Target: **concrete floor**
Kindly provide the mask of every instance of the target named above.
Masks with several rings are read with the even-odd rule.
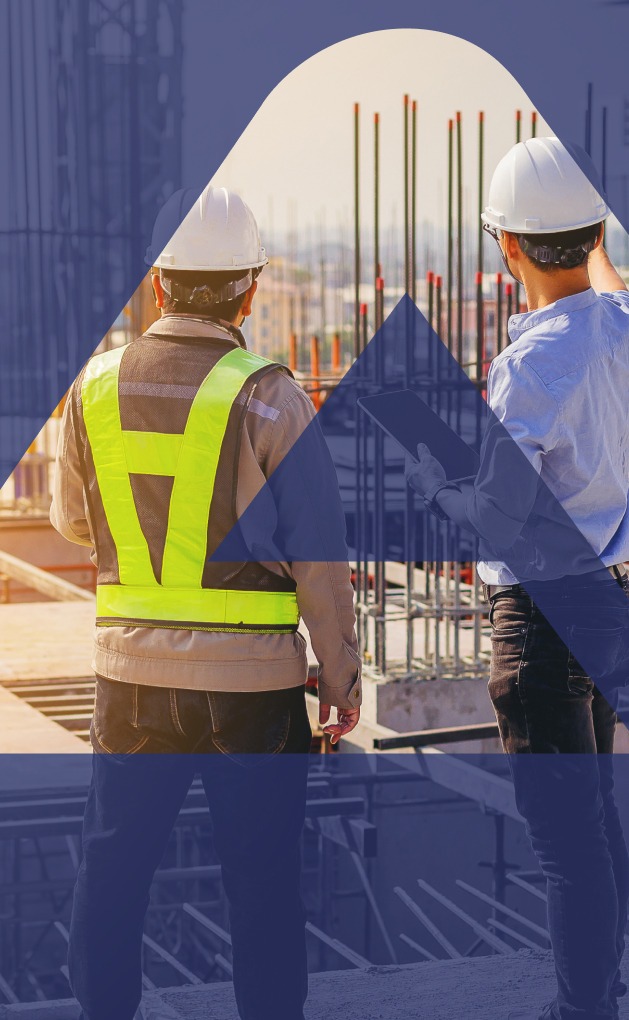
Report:
[[[550,953],[524,949],[509,956],[501,955],[432,962],[396,967],[345,970],[312,975],[306,1013],[307,1020],[506,1020],[510,1011],[518,1008],[542,1006],[553,997],[555,988],[554,973]],[[238,1020],[231,982],[206,986],[190,986],[147,994],[146,1003],[166,1004],[171,1008],[173,1017],[183,1020]],[[29,1004],[0,1007],[0,1020],[78,1020],[78,1007],[70,999],[64,1002]],[[620,1020],[629,1020],[629,1003],[625,999],[620,1008]],[[161,1020],[160,1013],[156,1011],[154,1020]]]

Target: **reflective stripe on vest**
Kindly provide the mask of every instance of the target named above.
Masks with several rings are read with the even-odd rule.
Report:
[[[120,366],[126,347],[111,350],[91,360],[86,367],[82,387],[83,415],[106,519],[117,553],[120,584],[97,585],[97,622],[110,626],[118,620],[131,620],[157,626],[180,625],[184,628],[217,629],[294,630],[299,619],[295,592],[243,591],[201,587],[206,557],[209,515],[219,458],[232,406],[248,377],[270,362],[238,347],[223,356],[204,379],[193,400],[183,435],[122,431],[118,390]],[[141,528],[131,486],[130,472],[173,476],[160,585],[153,571],[148,544]]]

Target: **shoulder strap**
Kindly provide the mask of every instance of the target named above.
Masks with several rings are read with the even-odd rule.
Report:
[[[188,417],[176,467],[170,502],[168,525],[161,575],[162,585],[178,587],[200,587],[205,565],[208,521],[220,454],[232,406],[247,379],[270,362],[238,347],[223,356],[205,378],[194,399]]]
[[[90,359],[86,367],[81,390],[84,420],[106,518],[117,552],[120,582],[124,584],[147,585],[156,583],[148,546],[141,528],[134,500],[126,461],[118,397],[119,367],[127,347],[120,347]]]

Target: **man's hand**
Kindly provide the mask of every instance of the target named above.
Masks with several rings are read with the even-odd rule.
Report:
[[[342,736],[345,736],[355,728],[359,721],[360,717],[360,708],[352,709],[337,709],[337,723],[332,724],[325,726],[330,717],[331,711],[331,706],[320,702],[319,711],[319,723],[324,726],[324,733],[330,736],[331,742],[333,745],[339,741]]]
[[[422,496],[431,489],[442,482],[446,481],[445,471],[440,462],[430,454],[429,448],[421,442],[417,448],[417,461],[406,453],[405,466],[405,477],[408,484]]]

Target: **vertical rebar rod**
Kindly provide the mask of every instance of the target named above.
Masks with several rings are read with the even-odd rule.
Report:
[[[442,383],[442,369],[444,361],[444,353],[442,341],[443,334],[442,309],[442,275],[435,275],[435,330],[439,338],[439,342],[435,344],[437,351],[437,380],[440,387]]]
[[[462,123],[461,112],[457,111],[456,115],[457,137],[457,358],[459,365],[463,365],[463,188],[462,165]]]
[[[385,517],[386,511],[384,461],[384,433],[378,427],[375,431],[374,472],[374,526],[375,596],[376,606],[375,629],[375,664],[382,674],[386,674],[386,574],[385,551]],[[376,303],[375,322],[376,332],[381,328],[384,318],[384,278],[378,277],[376,284]],[[385,362],[381,337],[376,350],[376,389],[381,390],[384,384]]]
[[[380,275],[380,219],[379,214],[380,198],[379,145],[379,112],[374,113],[374,285],[377,292],[377,281]],[[376,329],[378,328],[376,321]]]
[[[507,338],[506,336],[507,343],[511,343],[508,331],[508,324],[513,312],[513,284],[509,282],[505,284],[506,305],[507,327]]]
[[[535,138],[537,134],[537,120],[538,118],[537,111],[533,110],[531,113],[531,137]]]
[[[417,168],[417,102],[413,99],[411,110],[411,203],[410,226],[410,259],[411,281],[411,296],[414,304],[417,303],[416,226],[417,184],[416,176]]]
[[[447,220],[447,259],[446,284],[447,341],[448,351],[452,354],[453,346],[452,319],[453,250],[453,121],[449,118],[448,123],[448,197]]]
[[[362,487],[361,491],[362,505],[361,513],[362,523],[362,535],[361,542],[363,559],[362,564],[362,587],[360,591],[361,601],[363,606],[362,619],[362,638],[360,646],[363,652],[367,652],[369,645],[369,615],[368,611],[369,593],[369,562],[370,544],[369,540],[370,530],[369,524],[370,512],[370,477],[368,447],[370,434],[374,427],[366,415],[363,415],[361,437]],[[364,382],[363,392],[367,392],[369,381],[367,377],[368,361],[365,352],[368,341],[368,307],[366,303],[361,303],[361,351]]]
[[[310,346],[310,372],[312,379],[312,400],[316,411],[320,410],[321,404],[320,340],[318,336],[312,334]]]
[[[484,206],[484,114],[482,110],[479,113],[478,136],[478,250],[477,271],[482,273],[484,265],[483,236],[484,238],[483,223],[481,217]]]
[[[355,314],[354,347],[355,358],[358,358],[360,351],[360,273],[361,269],[360,252],[360,205],[359,146],[359,104],[355,102],[354,107],[354,250],[355,292]]]
[[[502,277],[502,273],[498,272],[496,275],[496,325],[496,342],[494,354],[499,354],[503,348],[503,324]]]
[[[482,272],[478,271],[475,276],[476,292],[476,380],[478,384],[482,384],[484,373],[484,318],[483,295],[483,276]]]
[[[426,511],[423,515],[424,554],[425,587],[425,603],[427,608],[430,604],[431,592],[431,572],[434,566],[430,559],[429,544],[431,534],[432,516]],[[434,271],[428,271],[426,275],[429,336],[428,340],[430,353],[434,347],[432,333],[434,329]],[[430,617],[426,616],[424,620],[424,663],[428,663],[430,655]],[[436,391],[432,371],[432,364],[429,364],[429,376]]]
[[[409,111],[409,97],[406,93],[403,98],[403,190],[404,212],[404,254],[405,292],[410,294],[410,274],[409,213]]]
[[[515,132],[516,142],[517,143],[521,142],[521,110],[517,109],[515,114],[516,122]],[[514,304],[516,313],[519,312],[520,300],[519,284],[516,281],[513,286],[514,294]]]
[[[434,330],[434,293],[435,275],[433,271],[428,271],[426,276],[428,307],[428,323],[431,330]]]
[[[326,306],[326,257],[325,234],[325,212],[323,212],[320,224],[320,329],[320,340],[325,350],[327,331]]]
[[[606,191],[607,167],[607,106],[603,106],[602,111],[602,156],[601,160],[602,182],[603,190]]]
[[[359,103],[354,103],[354,270],[355,280],[354,309],[354,353],[355,361],[359,359],[361,342],[360,325],[360,273],[361,269],[360,250],[360,224],[359,121],[360,110]],[[363,483],[361,457],[361,430],[364,426],[364,417],[356,401],[354,413],[355,433],[355,503],[354,526],[356,568],[355,587],[359,604],[362,588],[362,559],[361,552],[362,523],[361,488]],[[360,396],[361,369],[358,365],[357,374],[357,386]],[[358,620],[358,628],[362,625],[361,616],[363,612],[359,607]]]
[[[331,354],[331,367],[334,374],[340,373],[341,369],[341,337],[339,332],[335,332],[332,339]]]
[[[415,507],[414,493],[410,486],[405,485],[404,541],[404,558],[406,562],[406,667],[409,675],[412,671],[414,653],[413,596],[414,574],[414,530]],[[409,97],[406,93],[403,100],[403,180],[404,188],[405,292],[409,295],[411,288],[410,284],[411,262],[409,236],[410,224],[409,191]],[[405,384],[409,389],[413,383],[413,351],[410,314],[406,314],[405,323]]]
[[[297,358],[297,336],[295,332],[291,332],[289,342],[289,361],[288,366],[291,371],[294,372],[298,369]]]
[[[437,274],[435,277],[435,328],[437,333],[441,338],[443,324],[442,319],[442,289],[443,279],[441,275]]]
[[[373,533],[374,539],[374,596],[376,613],[374,623],[374,656],[376,668],[384,674],[386,670],[386,637],[384,620],[386,608],[386,584],[384,554],[384,526],[385,504],[384,481],[384,435],[381,429],[374,429]],[[384,302],[384,283],[381,276],[380,257],[380,117],[377,111],[374,115],[374,229],[375,329],[377,334],[383,324]],[[382,346],[382,338],[380,338],[376,349],[375,380],[377,390],[382,389],[384,374],[384,360]]]
[[[593,86],[592,82],[589,82],[587,92],[587,104],[585,118],[585,148],[588,155],[591,155],[592,143],[592,113],[593,91]]]

